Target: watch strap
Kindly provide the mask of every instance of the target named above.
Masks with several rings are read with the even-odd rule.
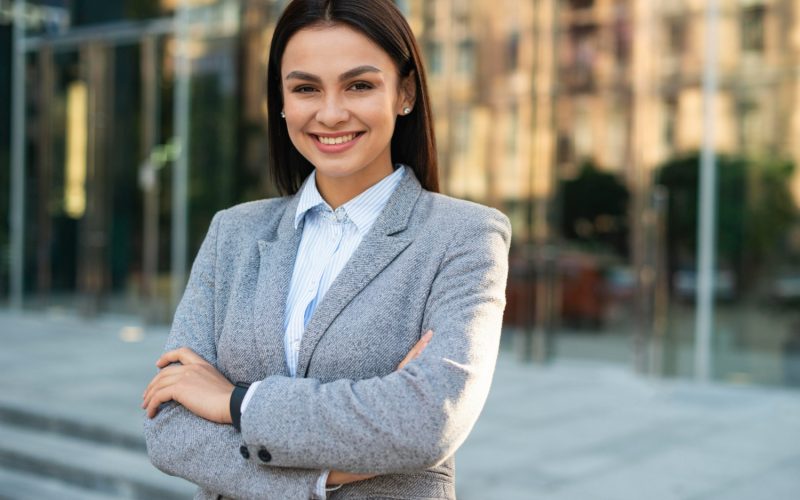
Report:
[[[244,398],[251,384],[242,382],[237,382],[231,394],[229,406],[232,423],[233,427],[238,431],[241,432],[241,406]]]

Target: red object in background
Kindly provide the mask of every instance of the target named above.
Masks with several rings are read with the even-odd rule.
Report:
[[[596,257],[585,255],[563,255],[558,262],[558,276],[552,292],[559,295],[553,302],[558,319],[570,325],[584,327],[599,327],[604,323],[610,299],[604,272]],[[533,324],[536,316],[535,310],[537,299],[537,277],[534,269],[522,259],[511,259],[507,291],[507,304],[504,321],[506,325],[520,327]]]

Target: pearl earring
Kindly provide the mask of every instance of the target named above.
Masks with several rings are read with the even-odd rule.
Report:
[[[280,114],[281,117],[285,119],[286,116],[284,111],[281,111]]]
[[[409,107],[404,107],[403,110],[403,114],[409,114],[411,112],[411,108]]]

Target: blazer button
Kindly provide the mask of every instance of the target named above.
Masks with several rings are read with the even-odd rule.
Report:
[[[248,459],[250,458],[250,454],[249,450],[246,446],[242,445],[239,450],[241,455],[244,459]]]
[[[271,459],[271,455],[268,451],[268,450],[263,447],[259,449],[258,453],[258,457],[261,461],[265,462],[269,462]]]

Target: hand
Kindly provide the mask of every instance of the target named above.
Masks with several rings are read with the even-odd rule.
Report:
[[[331,470],[327,479],[326,485],[334,485],[347,484],[353,482],[365,480],[377,476],[377,474],[358,474],[334,470]],[[415,345],[397,367],[396,371],[400,370],[408,363],[419,356],[430,341],[433,334],[433,330],[428,330]]]
[[[326,481],[326,486],[332,486],[351,483],[353,482],[365,480],[377,476],[377,474],[358,474],[339,471],[331,470]]]
[[[159,405],[170,400],[176,401],[193,413],[212,422],[227,424],[231,423],[231,418],[229,404],[234,385],[229,381],[212,365],[186,346],[166,353],[157,360],[155,365],[161,369],[148,385],[144,393],[141,407],[146,409],[148,418],[153,418],[158,411]],[[177,361],[181,364],[171,365]]]

